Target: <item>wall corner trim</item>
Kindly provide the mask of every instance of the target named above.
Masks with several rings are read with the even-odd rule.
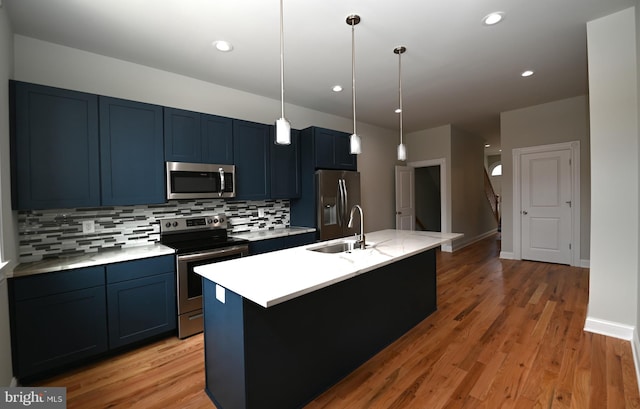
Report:
[[[511,260],[515,259],[514,254],[515,253],[511,252],[501,251],[499,257],[501,259],[506,259]]]
[[[581,259],[580,262],[579,267],[586,268],[590,268],[590,259]]]

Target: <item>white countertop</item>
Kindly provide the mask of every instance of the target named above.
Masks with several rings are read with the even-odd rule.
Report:
[[[159,243],[154,244],[105,250],[100,252],[88,253],[66,257],[53,258],[19,264],[7,277],[19,277],[50,272],[67,270],[71,269],[101,265],[164,255],[174,254],[175,250]]]
[[[436,247],[462,236],[463,234],[416,231],[383,230],[366,234],[366,241],[369,246],[363,250],[333,254],[322,253],[306,250],[320,245],[318,243],[247,257],[195,267],[194,271],[207,279],[264,307],[269,307],[328,286],[333,284]],[[338,242],[344,239],[337,239],[322,243]]]
[[[300,227],[293,226],[285,228],[278,228],[270,230],[266,230],[251,232],[231,233],[230,236],[245,239],[251,241],[256,241],[288,236],[306,233],[315,232],[316,230],[315,228],[305,227]]]

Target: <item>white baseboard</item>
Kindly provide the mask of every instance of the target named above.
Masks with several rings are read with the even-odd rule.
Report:
[[[441,247],[441,251],[452,253],[453,251],[452,245],[450,243],[448,244],[443,244]]]
[[[633,339],[631,343],[636,373],[636,377],[639,389],[640,389],[640,338],[639,340],[637,329],[634,329],[633,334]]]
[[[514,253],[512,252],[501,251],[499,257],[501,259],[506,259],[513,260],[514,258]]]
[[[456,242],[457,246],[456,244],[454,251],[457,251],[461,249],[477,242],[493,235],[497,233],[497,228],[496,228],[489,231],[463,242]]]
[[[515,260],[515,256],[513,252],[501,251],[499,257],[501,259]],[[588,259],[581,259],[579,263],[580,263],[578,267],[586,268],[590,268],[590,260]]]
[[[585,331],[595,333],[620,339],[631,341],[634,337],[635,327],[615,322],[587,317],[584,328]]]

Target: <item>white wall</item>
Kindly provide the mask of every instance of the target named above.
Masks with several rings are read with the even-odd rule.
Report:
[[[447,225],[449,231],[465,234],[463,238],[452,242],[453,250],[462,247],[478,239],[495,230],[497,226],[484,193],[484,147],[482,139],[463,131],[451,125],[447,125],[411,133],[406,136],[407,154],[407,163],[411,163],[444,158],[446,162],[446,170],[447,174],[445,191],[447,197],[446,214]]]
[[[445,169],[441,169],[441,172],[446,171],[446,185],[443,190],[446,196],[446,208],[441,210],[446,216],[445,222],[442,227],[443,231],[447,232],[451,232],[452,221],[451,216],[452,212],[451,201],[451,128],[451,124],[438,127],[419,131],[405,135],[404,139],[407,149],[407,163],[429,160],[444,159],[446,164]]]
[[[12,379],[11,356],[9,322],[7,288],[5,277],[5,272],[10,270],[17,259],[16,242],[17,233],[14,213],[11,210],[10,193],[9,150],[9,108],[8,81],[12,76],[13,47],[12,40],[12,32],[5,9],[0,6],[0,193],[0,225],[1,229],[0,240],[2,259],[0,259],[0,386],[9,386]],[[4,260],[10,263],[5,266],[1,267]]]
[[[619,325],[633,327],[638,323],[639,225],[639,156],[638,58],[636,18],[635,10],[631,8],[588,23],[587,30],[590,98],[591,154],[592,175],[590,293],[587,322],[587,329],[594,330],[614,331]]]
[[[513,149],[566,142],[580,141],[580,172],[581,176],[580,191],[581,212],[580,223],[581,232],[580,245],[581,253],[579,257],[583,260],[589,260],[590,232],[590,191],[589,122],[589,109],[587,96],[580,96],[566,99],[501,113],[502,181],[501,191],[502,195],[502,253],[514,253],[513,222]]]
[[[636,302],[636,323],[634,337],[635,350],[640,352],[640,340],[638,337],[638,329],[640,326],[640,302]],[[639,100],[640,98],[640,41],[636,41],[636,60],[637,82],[637,94]],[[636,5],[636,39],[640,39],[640,0],[636,0]],[[638,286],[636,290],[636,299],[640,301],[640,279],[637,280]],[[636,362],[636,371],[638,375],[639,382],[640,384],[640,362]],[[637,106],[638,112],[638,120],[640,123],[640,101]],[[640,258],[640,239],[638,242],[638,247],[637,256]],[[639,131],[638,139],[640,140],[640,129]],[[637,181],[640,183],[640,176]],[[640,206],[637,211],[640,213]],[[640,276],[640,271],[638,271],[638,276]],[[636,355],[636,359],[640,360]],[[640,260],[637,262],[640,264]],[[638,155],[640,156],[640,151]],[[640,214],[639,219],[640,221]]]
[[[22,36],[15,36],[15,79],[23,81],[144,102],[270,124],[280,115],[280,102],[275,100],[140,65]],[[395,156],[397,132],[359,123],[358,129],[363,141],[363,152],[358,158],[358,168],[361,172],[362,202],[365,213],[365,231],[372,231],[394,227],[394,188],[393,169],[396,163]],[[348,132],[352,131],[353,124],[348,111],[343,118],[292,105],[287,105],[287,116],[294,128],[301,129],[314,125]]]
[[[484,143],[482,139],[474,135],[459,129],[454,126],[451,130],[451,164],[452,228],[452,232],[463,232],[465,236],[461,239],[453,241],[453,250],[463,247],[496,230],[497,223],[492,213],[491,208],[484,191]]]

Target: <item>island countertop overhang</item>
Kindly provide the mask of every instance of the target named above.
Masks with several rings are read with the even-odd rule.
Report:
[[[318,243],[195,267],[194,271],[203,277],[263,307],[267,308],[381,267],[422,252],[435,248],[463,236],[458,233],[449,233],[393,230],[378,231],[366,234],[367,242],[372,245],[363,250],[355,250],[350,253],[327,254],[307,250],[318,245]],[[345,239],[335,239],[323,243],[338,242]]]

